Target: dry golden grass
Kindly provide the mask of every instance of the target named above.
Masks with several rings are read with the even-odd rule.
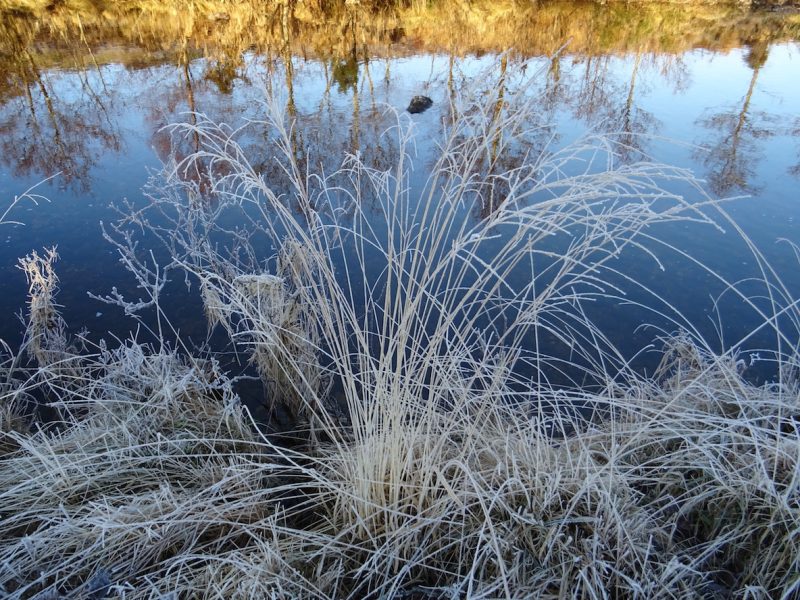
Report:
[[[288,51],[297,56],[322,58],[347,57],[355,51],[370,57],[401,56],[420,52],[451,53],[460,55],[511,50],[523,57],[551,55],[569,41],[569,51],[581,55],[640,52],[675,53],[697,48],[725,51],[757,42],[779,42],[798,38],[800,15],[754,12],[737,2],[707,2],[581,3],[443,0],[438,2],[363,3],[329,2],[257,2],[253,0],[186,2],[126,2],[100,3],[67,1],[48,11],[43,3],[20,0],[0,0],[0,10],[7,12],[0,47],[13,57],[18,45],[46,39],[50,45],[90,47],[99,64],[116,60],[133,66],[150,61],[153,52],[184,53],[200,52],[218,61],[238,63],[242,53],[254,48],[268,55]],[[37,60],[41,66],[48,64],[47,48],[39,48],[46,53]]]

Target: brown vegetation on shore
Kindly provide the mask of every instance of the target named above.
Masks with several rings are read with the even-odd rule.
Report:
[[[35,47],[41,67],[48,64],[47,52],[55,57],[75,43],[90,47],[97,62],[120,61],[133,67],[185,53],[200,53],[235,63],[243,52],[252,49],[265,54],[286,52],[313,58],[346,57],[357,47],[360,56],[398,56],[421,52],[445,52],[460,55],[511,50],[522,57],[552,54],[568,41],[569,51],[584,55],[636,52],[680,52],[699,47],[721,51],[759,42],[766,43],[799,38],[800,14],[751,10],[750,6],[739,3],[628,3],[562,2],[520,3],[512,0],[465,2],[454,0],[381,4],[334,2],[292,2],[214,1],[183,3],[125,2],[102,4],[69,1],[52,5],[20,0],[0,0],[0,12],[4,12],[0,51],[7,61],[22,49]]]

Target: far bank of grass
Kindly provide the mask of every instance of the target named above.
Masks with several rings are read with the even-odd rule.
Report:
[[[96,63],[117,62],[134,66],[155,60],[198,53],[235,65],[250,48],[266,54],[345,59],[354,54],[366,57],[399,56],[422,52],[445,52],[460,56],[475,53],[512,51],[522,57],[553,55],[568,41],[568,52],[591,56],[618,53],[677,53],[698,48],[720,51],[792,40],[800,38],[800,13],[787,4],[768,9],[739,2],[652,2],[634,3],[477,1],[468,3],[456,1],[380,3],[312,2],[254,2],[250,1],[173,3],[142,2],[26,4],[10,0],[0,0],[4,24],[0,41],[0,52],[7,62],[27,50],[41,68],[64,58],[64,52],[91,50]]]

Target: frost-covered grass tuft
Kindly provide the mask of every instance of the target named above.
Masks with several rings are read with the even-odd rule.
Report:
[[[223,327],[236,350],[250,356],[270,402],[291,414],[302,442],[287,448],[257,429],[218,362],[131,342],[87,356],[66,342],[52,295],[54,286],[33,286],[28,344],[39,363],[31,368],[10,357],[1,399],[5,408],[21,393],[42,392],[63,420],[47,428],[3,426],[0,460],[0,592],[12,598],[46,597],[371,598],[793,598],[800,594],[800,387],[796,341],[797,304],[762,261],[770,302],[747,297],[733,284],[726,290],[762,316],[774,336],[779,377],[760,387],[746,381],[737,349],[714,353],[693,324],[666,304],[660,310],[677,332],[665,338],[661,366],[649,378],[635,371],[586,307],[597,300],[612,301],[637,282],[622,272],[627,252],[661,263],[656,227],[673,221],[715,225],[708,212],[719,209],[683,170],[647,163],[618,166],[610,138],[591,137],[564,151],[531,152],[531,100],[506,93],[503,106],[479,93],[452,102],[433,163],[413,163],[414,130],[398,116],[389,169],[378,169],[351,155],[332,173],[300,168],[289,123],[272,103],[266,119],[284,174],[269,182],[248,160],[230,129],[202,120],[175,129],[202,142],[201,152],[167,169],[148,191],[152,203],[107,231],[152,300],[125,305],[129,312],[156,306],[166,274],[182,270],[200,289],[210,327]],[[173,262],[157,270],[139,257],[132,222],[166,244]],[[53,263],[31,256],[26,269],[47,281]],[[428,175],[422,190],[412,184],[412,166]],[[678,182],[693,198],[665,191]],[[225,228],[233,212],[241,228]]]

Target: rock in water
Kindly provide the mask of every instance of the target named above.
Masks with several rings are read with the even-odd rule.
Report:
[[[432,106],[433,102],[428,96],[417,95],[412,98],[410,103],[407,109],[408,112],[412,114],[422,113],[423,112]]]

